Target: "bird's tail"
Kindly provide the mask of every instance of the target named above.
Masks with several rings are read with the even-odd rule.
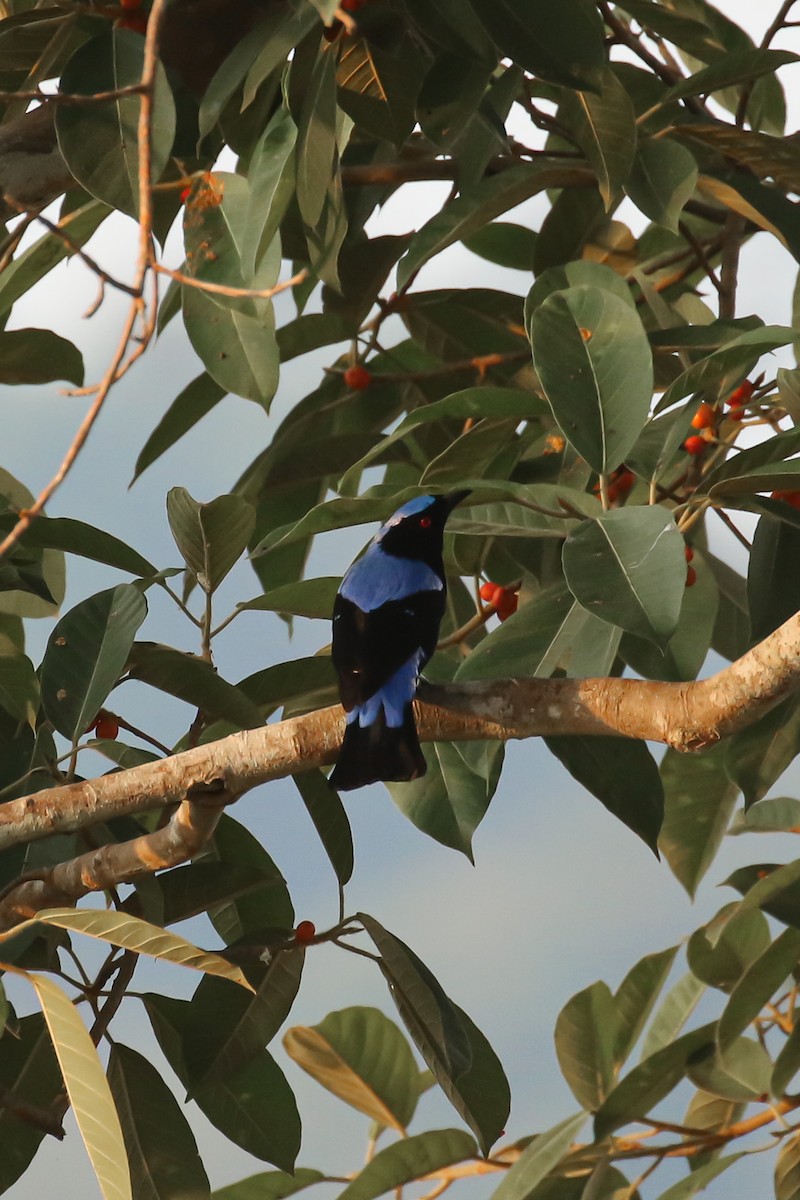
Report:
[[[356,718],[347,725],[338,760],[330,778],[330,783],[338,790],[350,790],[378,781],[409,781],[424,775],[427,769],[427,764],[419,743],[411,703],[405,707],[403,724],[398,727],[386,726],[383,708],[371,724],[362,727]]]

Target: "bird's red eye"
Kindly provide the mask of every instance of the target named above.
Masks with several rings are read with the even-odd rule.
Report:
[[[432,522],[430,517],[424,516],[420,518],[419,523],[420,527],[427,528],[431,526]]]

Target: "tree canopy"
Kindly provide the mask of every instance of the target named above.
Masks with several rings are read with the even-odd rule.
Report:
[[[794,0],[770,6],[755,37],[703,0],[122,0],[0,3],[0,380],[13,415],[35,385],[64,384],[85,415],[36,494],[0,461],[0,964],[12,1004],[0,990],[0,1192],[14,1188],[71,1108],[105,1200],[212,1196],[193,1111],[265,1166],[213,1192],[217,1200],[275,1200],[327,1183],[345,1200],[368,1200],[418,1182],[430,1199],[473,1180],[501,1200],[687,1200],[718,1178],[729,1196],[748,1156],[768,1146],[776,1200],[800,1200],[798,983],[800,979],[800,868],[788,840],[800,827],[800,800],[774,792],[800,749],[800,383],[795,312],[768,324],[739,282],[743,248],[779,245],[785,272],[800,260],[800,143],[788,124],[783,84],[793,78]],[[586,980],[557,1017],[554,1054],[574,1101],[549,1126],[506,1137],[511,1093],[489,1029],[480,1030],[412,947],[347,896],[357,854],[347,808],[326,780],[343,728],[324,623],[306,655],[285,638],[300,620],[327,621],[346,560],[321,576],[315,566],[328,534],[345,531],[352,547],[408,498],[469,488],[446,528],[447,615],[416,706],[428,774],[387,790],[419,834],[471,858],[474,835],[504,780],[504,743],[539,736],[565,770],[618,821],[617,837],[646,844],[692,897],[728,835],[786,834],[725,879],[734,896],[678,946],[653,945],[619,982]],[[104,412],[179,325],[188,339],[185,380],[141,439],[131,483],[140,495],[209,413],[239,396],[264,420],[253,459],[222,495],[194,495],[176,479],[163,498],[173,548],[162,556],[147,525],[120,537],[100,504],[95,522],[61,511],[59,487],[82,478],[84,445]],[[329,867],[339,920],[319,929],[294,908],[283,866],[237,814],[241,795],[291,777]],[[364,1117],[367,1161],[343,1177],[299,1158],[303,1119],[276,1048]],[[97,287],[86,330],[112,309],[118,324],[98,374],[84,371],[84,340],[18,321],[28,299],[64,288],[67,259]],[[292,1021],[308,955],[362,958],[388,984],[385,1012],[359,995],[312,1026]],[[272,631],[248,649],[249,674],[232,676],[218,647],[250,621]],[[139,988],[145,958],[178,965],[192,982],[183,992]],[[446,287],[428,286],[437,257],[460,246],[472,256]],[[453,1108],[450,1125],[428,1128],[416,1106],[435,1087]],[[125,1041],[130,1010],[147,1014],[152,1058]],[[103,584],[76,601],[68,586],[87,561]],[[512,971],[500,945],[480,946],[480,970]],[[134,249],[130,266],[102,237],[122,225]]]

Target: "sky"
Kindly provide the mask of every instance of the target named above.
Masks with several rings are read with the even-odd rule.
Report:
[[[512,744],[498,792],[475,840],[475,864],[424,837],[405,820],[379,785],[345,798],[355,837],[356,870],[348,891],[348,911],[367,910],[412,946],[491,1041],[509,1073],[515,1103],[506,1133],[512,1139],[554,1124],[578,1108],[558,1072],[551,1035],[559,1010],[572,994],[601,977],[614,988],[640,955],[679,942],[733,896],[718,886],[738,864],[791,855],[788,838],[729,839],[692,905],[668,869],[569,777],[541,744]],[[249,401],[230,396],[129,490],[137,452],[172,398],[201,369],[178,323],[173,321],[157,344],[115,389],[77,465],[48,508],[51,515],[68,515],[96,523],[123,538],[161,566],[178,565],[163,509],[167,490],[179,484],[204,501],[228,490],[288,408],[312,388],[331,350],[288,363],[270,417]],[[337,897],[333,877],[290,780],[259,788],[238,802],[234,812],[264,843],[287,877],[298,916],[322,928],[336,920]],[[54,472],[84,412],[86,400],[62,395],[56,387],[0,390],[0,419],[6,432],[1,463],[36,493]],[[117,337],[124,307],[113,294],[90,322],[80,317],[95,297],[94,280],[80,263],[70,262],[15,308],[12,326],[50,325],[85,349],[88,381],[98,378]],[[306,1128],[299,1163],[338,1173],[355,1170],[363,1159],[367,1122],[313,1084],[278,1048],[275,1053],[296,1092]],[[374,1004],[393,1014],[384,983],[367,963],[326,946],[308,953],[303,986],[289,1024],[310,1024],[348,1004]],[[281,623],[268,613],[239,617],[219,640],[221,673],[234,680],[262,665],[313,652],[330,639],[326,624],[298,619],[293,640],[287,644]],[[758,235],[743,251],[740,315],[756,310],[769,322],[789,323],[796,266],[771,238]],[[44,1144],[30,1171],[11,1192],[16,1200],[35,1200],[50,1193],[57,1177],[62,1200],[94,1197],[98,1189],[70,1116],[66,1142]],[[530,281],[522,272],[504,272],[456,246],[427,265],[419,285],[428,288],[466,284],[525,292]],[[227,1143],[191,1105],[188,1109],[214,1187],[268,1168]],[[156,702],[145,687],[131,686],[120,707],[131,720],[155,730],[168,742],[183,731],[187,714],[177,702]],[[422,222],[442,199],[439,184],[404,191],[380,216],[380,231],[397,231]],[[371,529],[320,538],[309,575],[341,573]],[[91,253],[123,274],[133,249],[132,226],[121,217],[107,223],[91,244]],[[191,632],[168,603],[156,600],[143,634],[194,651]],[[66,608],[118,580],[106,569],[78,563],[70,567]],[[114,1026],[115,1035],[155,1059],[149,1027],[137,1001],[130,1001]],[[137,973],[137,986],[163,987],[187,996],[197,982],[191,973],[156,964]],[[734,1168],[737,1197],[768,1194],[769,1155]],[[223,586],[218,613],[259,592],[254,575],[241,563]],[[459,1124],[442,1098],[428,1094],[412,1131]],[[758,33],[777,6],[726,2],[720,8]],[[42,620],[30,627],[29,652],[38,661],[51,626]],[[512,216],[537,228],[542,210],[534,200]],[[731,1184],[726,1175],[705,1193],[712,1200],[731,1200]],[[197,922],[180,930],[210,945],[209,928]],[[717,548],[736,563],[738,546],[719,532]],[[794,768],[774,791],[791,794],[800,780]],[[291,299],[280,298],[279,324],[292,317]],[[800,30],[790,30],[781,44],[800,50]],[[798,127],[794,101],[788,131]]]

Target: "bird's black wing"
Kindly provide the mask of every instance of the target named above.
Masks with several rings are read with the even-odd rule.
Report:
[[[334,607],[332,657],[339,679],[341,701],[346,711],[364,702],[386,683],[411,656],[422,650],[421,667],[430,658],[434,651],[445,606],[445,590],[425,590],[399,600],[391,601],[369,612],[365,612],[352,602],[338,594]]]

